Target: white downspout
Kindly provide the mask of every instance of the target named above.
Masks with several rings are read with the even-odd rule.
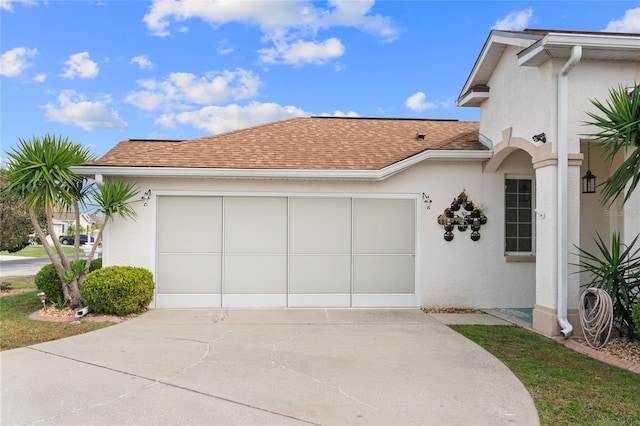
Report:
[[[558,162],[558,186],[557,190],[558,204],[558,235],[557,250],[558,274],[557,279],[558,283],[557,320],[561,328],[561,332],[564,337],[569,337],[574,329],[567,319],[568,279],[568,172],[568,75],[575,66],[580,62],[582,55],[582,46],[573,46],[571,50],[571,56],[561,70],[558,76],[558,123],[557,132],[558,146],[557,150]]]

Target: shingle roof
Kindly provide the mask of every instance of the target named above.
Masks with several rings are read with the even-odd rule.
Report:
[[[300,117],[187,141],[150,141],[136,140],[122,141],[98,160],[86,165],[107,166],[248,169],[356,170],[378,170],[426,150],[488,150],[479,141],[479,123],[451,120],[318,117]],[[417,134],[424,135],[424,139],[418,138]]]

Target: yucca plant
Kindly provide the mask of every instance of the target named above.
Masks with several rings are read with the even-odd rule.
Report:
[[[138,192],[134,185],[121,181],[107,181],[101,185],[90,184],[85,178],[74,172],[72,168],[93,160],[93,156],[86,147],[62,137],[47,134],[42,138],[34,137],[30,140],[19,140],[18,146],[8,153],[8,163],[3,177],[2,194],[14,196],[24,208],[28,210],[31,222],[58,275],[63,283],[63,293],[65,301],[72,309],[81,306],[79,287],[89,271],[90,264],[108,221],[117,216],[128,218],[135,216],[135,212],[129,204]],[[85,264],[75,268],[67,257],[55,231],[53,217],[55,211],[72,211],[79,215],[79,209],[89,197],[96,201],[97,212],[105,216],[91,253]],[[43,209],[46,217],[45,227],[39,224],[36,212]],[[52,246],[46,238],[47,233],[51,236]],[[77,255],[79,238],[76,238],[76,259]]]
[[[592,275],[592,279],[585,287],[603,288],[611,297],[613,304],[614,327],[623,335],[627,335],[631,339],[636,338],[639,324],[634,324],[632,311],[640,293],[640,247],[634,247],[639,237],[635,238],[629,245],[621,244],[620,234],[613,232],[610,247],[605,243],[599,234],[595,240],[599,253],[594,255],[578,247],[580,260],[577,265],[581,269],[577,272],[587,272]]]
[[[609,89],[609,99],[603,103],[597,100],[590,101],[602,115],[590,112],[586,113],[593,119],[584,124],[596,126],[599,131],[586,135],[595,139],[604,150],[607,159],[612,161],[619,152],[629,153],[627,157],[611,176],[603,183],[601,193],[603,204],[610,204],[620,195],[624,193],[623,204],[627,201],[640,181],[640,86],[636,85],[631,90],[621,85],[616,88]],[[629,186],[625,194],[625,188],[628,183]]]

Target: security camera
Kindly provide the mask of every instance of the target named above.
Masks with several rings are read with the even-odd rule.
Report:
[[[546,134],[544,133],[539,133],[541,134],[534,135],[531,139],[535,142],[539,142],[546,143]]]

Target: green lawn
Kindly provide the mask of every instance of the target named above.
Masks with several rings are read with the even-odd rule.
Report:
[[[10,253],[7,251],[0,251],[0,255],[16,256],[33,257],[37,257],[39,258],[48,256],[42,245],[30,245],[19,251],[14,253]],[[74,254],[74,250],[72,246],[63,247],[65,253],[69,256]],[[81,250],[81,254],[83,253]]]
[[[478,344],[494,355],[510,368],[531,394],[540,417],[540,425],[640,425],[640,375],[606,365],[570,350],[543,336],[515,326],[499,326],[459,325],[452,328]]]
[[[28,292],[0,297],[0,350],[12,349],[67,337],[102,328],[112,324],[108,322],[83,322],[76,324],[48,322],[31,320],[28,316],[42,307],[41,303],[31,277],[27,280],[21,277],[2,279],[12,282],[14,288],[30,289]]]

